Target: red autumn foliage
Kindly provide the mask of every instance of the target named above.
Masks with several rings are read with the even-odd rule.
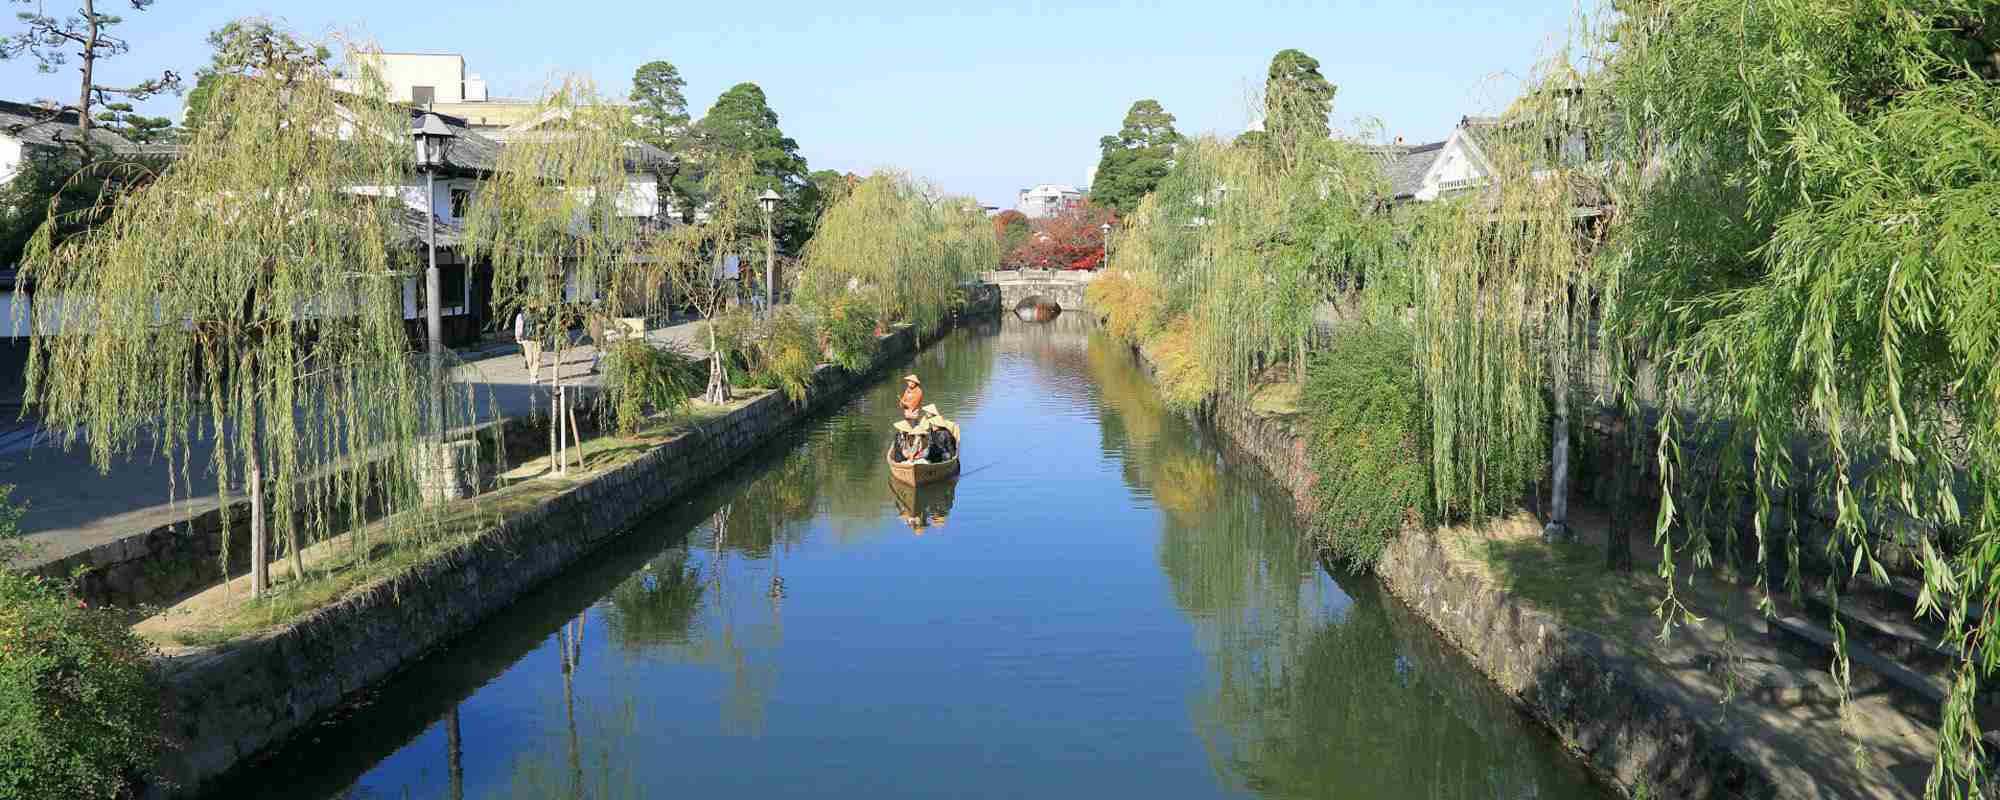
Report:
[[[1017,268],[1021,265],[1013,260],[1014,254],[1028,239],[1031,234],[1031,224],[1029,218],[1020,211],[1010,209],[995,215],[992,219],[995,236],[1000,248],[1002,268]]]
[[[1115,214],[1111,209],[1083,203],[1051,216],[1034,221],[1029,236],[1006,260],[1022,266],[1045,269],[1090,270],[1101,268],[1104,255],[1103,224],[1116,224]]]

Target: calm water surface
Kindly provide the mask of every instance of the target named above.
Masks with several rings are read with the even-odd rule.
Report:
[[[954,334],[915,360],[930,397],[966,430],[965,474],[954,485],[917,492],[892,489],[882,459],[899,386],[886,383],[754,457],[749,464],[553,582],[222,789],[217,797],[347,798],[938,797],[1582,798],[1604,795],[1427,630],[1365,579],[1329,575],[1305,552],[1281,498],[1255,483],[1197,428],[1169,412],[1125,353],[1075,314],[1041,326],[1008,320]]]

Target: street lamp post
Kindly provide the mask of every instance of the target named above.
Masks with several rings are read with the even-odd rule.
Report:
[[[1100,225],[1100,231],[1102,235],[1103,259],[1099,269],[1104,269],[1108,268],[1109,262],[1109,237],[1112,226],[1107,222]]]
[[[767,189],[757,199],[763,211],[767,248],[765,271],[766,275],[766,288],[767,310],[775,310],[775,290],[774,275],[775,247],[772,226],[773,215],[782,198],[773,190]]]
[[[425,214],[427,222],[428,265],[425,272],[427,302],[426,306],[427,347],[438,439],[442,441],[445,434],[444,412],[445,390],[443,375],[443,364],[441,276],[437,263],[435,198],[435,175],[444,165],[455,134],[436,114],[426,113],[412,132],[415,145],[415,164],[426,176]]]

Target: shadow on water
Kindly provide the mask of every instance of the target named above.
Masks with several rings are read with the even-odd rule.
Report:
[[[668,795],[1005,796],[1135,793],[1163,797],[1597,798],[1600,790],[1430,631],[1366,579],[1327,573],[1303,543],[1286,501],[1194,424],[1166,409],[1126,349],[1097,335],[1085,314],[953,334],[914,361],[934,399],[967,428],[967,473],[956,482],[914,490],[890,485],[880,453],[899,387],[881,384],[776,443],[512,606],[220,788],[218,797],[639,797]]]

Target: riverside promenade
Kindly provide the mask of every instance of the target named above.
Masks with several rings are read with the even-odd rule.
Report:
[[[164,457],[144,448],[102,472],[91,462],[84,442],[63,450],[32,418],[16,419],[10,416],[0,428],[0,485],[13,484],[12,502],[25,507],[21,527],[31,547],[31,555],[11,566],[32,569],[129,537],[213,511],[218,507],[216,480],[209,470],[211,442],[205,439],[194,445],[184,482]],[[460,349],[459,377],[474,386],[479,422],[532,414],[546,390],[535,387],[517,344],[489,339],[476,346]],[[691,320],[649,330],[646,337],[655,344],[674,343],[693,352],[706,353],[699,320]],[[581,385],[596,385],[596,348],[586,343],[564,350],[561,370]],[[541,378],[546,383],[556,362],[552,353],[546,356]]]

